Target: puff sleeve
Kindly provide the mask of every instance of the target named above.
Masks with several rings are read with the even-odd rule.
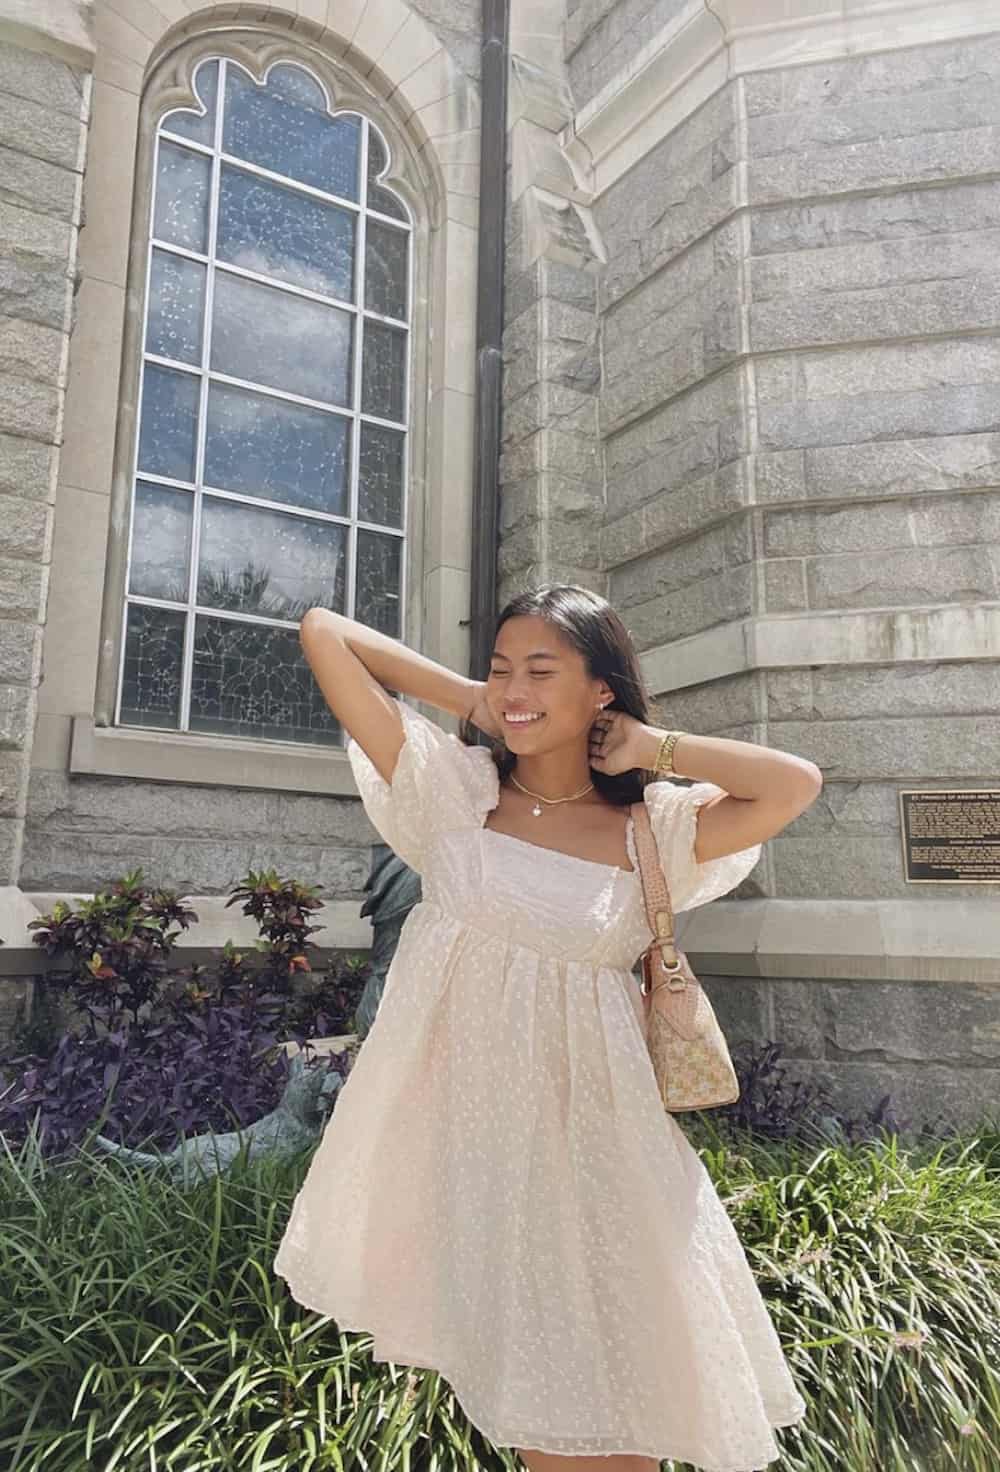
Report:
[[[759,843],[745,849],[700,863],[694,857],[697,811],[701,805],[725,790],[715,783],[699,781],[686,788],[669,780],[656,780],[645,785],[643,794],[663,871],[670,889],[672,905],[675,913],[702,905],[732,890],[746,877],[759,861],[762,847]]]
[[[481,826],[486,813],[499,798],[499,777],[490,752],[485,746],[466,746],[456,735],[443,730],[420,712],[392,696],[403,724],[404,739],[390,785],[355,739],[349,736],[346,749],[364,809],[374,827],[393,851],[418,873],[422,873],[433,838],[440,832],[466,826]]]

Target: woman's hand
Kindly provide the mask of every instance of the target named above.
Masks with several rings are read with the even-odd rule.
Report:
[[[486,704],[485,693],[486,686],[484,682],[475,682],[479,688],[474,704],[468,713],[466,719],[487,735],[494,739],[500,739],[503,734],[503,729]]]
[[[611,777],[633,769],[648,768],[651,761],[655,759],[656,743],[651,744],[654,755],[650,755],[651,739],[651,728],[624,711],[606,710],[597,716],[590,729],[589,762],[594,769]]]

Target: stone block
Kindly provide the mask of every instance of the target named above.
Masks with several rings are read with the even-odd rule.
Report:
[[[770,1006],[767,983],[740,978],[700,974],[699,979],[716,1015],[730,1049],[734,1051],[756,1047],[769,1033]]]
[[[1000,1083],[1000,1069],[955,1070],[941,1067],[876,1063],[853,1064],[790,1058],[786,1071],[787,1080],[798,1079],[820,1085],[828,1091],[830,1106],[839,1113],[862,1119],[876,1108],[887,1094],[897,1119],[910,1122],[903,1128],[903,1141],[916,1140],[924,1124],[946,1132],[979,1129],[988,1118],[996,1118],[996,1098]]]
[[[928,189],[895,189],[890,192],[825,199],[749,211],[750,245],[755,281],[770,252],[778,253],[792,260],[797,252],[829,252],[871,244],[880,253],[893,241],[912,253],[928,246],[948,251],[948,236],[990,231],[1000,228],[1000,179],[965,180]],[[940,234],[945,239],[939,246],[934,238]]]
[[[619,607],[624,608],[657,596],[666,596],[693,583],[722,572],[727,566],[724,528],[717,527],[653,554],[638,559],[616,570],[614,580]]]
[[[807,152],[783,152],[763,157],[751,155],[747,176],[747,203],[754,206],[859,190],[903,188],[919,183],[949,183],[957,177],[988,177],[993,175],[999,129],[993,125],[968,130],[879,139],[868,142],[819,147]]]
[[[28,155],[68,169],[77,169],[80,151],[81,131],[81,118],[50,109],[46,104],[0,92],[0,136],[6,144]]]
[[[0,750],[0,818],[22,818],[24,813],[29,779],[30,764],[28,753],[22,750]]]
[[[934,490],[958,492],[996,484],[1000,478],[1000,435],[993,433],[943,433],[928,437],[924,435],[865,444],[847,443],[807,449],[802,457],[803,492],[809,500],[886,495],[905,495]],[[768,494],[767,499],[789,499],[776,482],[773,489],[783,494]]]
[[[716,734],[735,721],[747,724],[759,720],[762,714],[755,673],[747,672],[672,689],[660,698],[660,706],[669,711],[671,720],[679,723],[672,728]]]
[[[19,621],[0,618],[0,668],[3,672],[3,678],[13,684],[28,684],[36,680],[40,656],[37,650],[39,641],[37,623],[33,620]],[[0,768],[0,785],[4,784],[3,774]]]
[[[51,445],[24,438],[15,434],[0,434],[0,491],[38,500],[52,499],[55,456]]]
[[[17,318],[0,316],[0,371],[26,379],[32,379],[58,387],[62,386],[63,374],[62,353],[65,334],[57,328]]]
[[[914,547],[897,549],[891,558],[878,554],[815,558],[807,563],[806,576],[810,608],[852,608],[913,605],[995,599],[998,593],[992,564],[985,547]]]
[[[770,722],[769,741],[781,750],[792,751],[818,764],[826,781],[892,781],[912,786],[933,781],[933,774],[947,773],[946,781],[934,781],[935,786],[953,783],[982,782],[983,774],[996,772],[995,725],[974,714],[949,714],[898,719],[868,718]],[[892,862],[896,870],[901,870],[901,856],[898,850]]]
[[[41,561],[48,554],[47,535],[49,520],[49,509],[46,503],[23,499],[11,494],[0,501],[0,558],[5,558]],[[5,668],[0,661],[0,669]]]
[[[60,331],[65,327],[70,310],[69,283],[65,264],[42,267],[29,260],[22,260],[8,256],[0,259],[0,312],[10,317],[37,323]]]
[[[28,686],[0,684],[0,749],[23,751],[27,749],[32,725],[34,702],[33,692]],[[0,590],[2,590],[2,568],[0,568]],[[4,871],[0,864],[0,872]]]
[[[646,503],[661,504],[661,498],[669,498],[672,507],[674,499],[671,493],[684,486],[701,482],[718,469],[718,428],[714,423],[695,425],[693,434],[672,438],[676,414],[659,415],[659,425],[650,431],[650,420],[640,422],[633,435],[629,429],[607,441],[606,450],[608,516],[613,517]],[[644,449],[648,452],[639,459],[639,449]]]
[[[59,436],[61,413],[61,394],[55,388],[5,373],[0,373],[0,430],[24,435],[32,439],[56,443]]]
[[[761,403],[758,414],[759,442],[764,450],[856,444],[881,439],[912,439],[923,436],[928,425],[934,425],[941,434],[993,433],[1000,429],[1000,388],[992,384],[974,384],[961,388],[947,388],[905,392],[865,393],[801,403]]]
[[[616,571],[611,572],[608,597],[621,612],[639,651],[750,615],[752,607],[752,570],[748,566],[727,570],[716,576],[687,586],[672,596],[658,596],[645,602],[631,604],[626,607],[616,588]]]
[[[646,502],[643,507],[642,550],[649,550],[666,545],[697,530],[705,529],[744,507],[747,501],[746,464],[741,460],[735,460],[704,477],[683,484]],[[748,534],[749,524],[741,519],[736,523],[742,536]]]
[[[706,370],[704,358],[702,330],[697,329],[650,355],[636,354],[632,371],[606,379],[601,402],[602,423],[606,433],[613,433],[703,378]]]
[[[34,619],[42,616],[46,569],[38,562],[0,556],[0,617]],[[6,500],[0,505],[6,510],[15,503]]]
[[[13,148],[0,146],[0,200],[5,204],[24,207],[70,222],[75,216],[78,176],[73,170],[32,157]]]
[[[5,43],[0,56],[0,92],[29,100],[79,120],[84,111],[83,96],[85,73],[55,56]]]
[[[1000,324],[1000,291],[991,272],[952,280],[930,280],[909,284],[823,292],[810,296],[776,298],[750,306],[750,344],[753,352],[772,352],[782,348],[973,331]]]
[[[824,1054],[824,1041],[826,1020],[825,991],[821,983],[807,978],[795,979],[773,978],[766,982],[769,1004],[769,1015],[765,1018],[766,1030],[759,1035],[761,1042],[771,1040],[779,1045],[782,1058],[822,1058]]]
[[[770,559],[763,563],[764,593],[767,613],[800,611],[809,608],[806,587],[805,565],[800,558]]]
[[[961,663],[917,664],[818,667],[809,672],[810,694],[807,713],[814,719],[835,721],[848,718],[911,717],[943,718],[966,715],[974,711],[983,715],[1000,714],[1000,659]],[[777,718],[796,714],[779,704],[771,713]]]
[[[827,1021],[826,1056],[835,1062],[879,1062],[933,1064],[965,1069],[987,1068],[1000,1071],[1000,1024],[998,1020],[996,986],[946,983],[881,983],[869,981],[863,984],[825,982]]]

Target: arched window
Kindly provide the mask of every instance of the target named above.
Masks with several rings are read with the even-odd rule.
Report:
[[[301,654],[297,625],[307,607],[325,605],[400,638],[405,571],[411,219],[400,197],[378,181],[388,168],[388,145],[370,120],[356,111],[334,111],[317,77],[297,63],[273,63],[260,83],[235,60],[217,56],[200,61],[193,82],[202,109],[173,110],[161,118],[155,136],[144,325],[117,724],[298,742],[339,742],[340,732]]]

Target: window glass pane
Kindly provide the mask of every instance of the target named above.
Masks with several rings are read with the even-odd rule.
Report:
[[[401,528],[402,522],[404,450],[405,436],[399,431],[362,422],[361,431],[359,471],[359,500],[358,517],[363,520]]]
[[[232,61],[227,68],[226,95],[223,129],[223,151],[277,173],[350,200],[357,201],[360,145],[360,119],[356,114],[330,118],[322,90],[300,67],[281,66],[271,69],[266,87],[259,86]]]
[[[382,213],[404,221],[408,218],[405,209],[397,197],[386,188],[377,184],[376,180],[386,169],[387,159],[384,147],[375,129],[370,126],[369,133],[367,178],[368,182],[367,195],[368,207]]]
[[[146,341],[147,352],[179,361],[195,364],[201,361],[206,266],[162,250],[154,250],[152,254]]]
[[[342,405],[349,403],[352,314],[218,270],[215,280],[211,364],[213,370],[325,402]]]
[[[207,251],[208,204],[211,160],[207,156],[162,139],[159,143],[153,233],[156,239],[202,253]]]
[[[400,637],[400,572],[402,539],[359,529],[358,535],[356,604],[356,618],[367,625],[393,637]]]
[[[353,300],[354,243],[356,214],[227,165],[222,168],[217,257],[248,270],[342,299]]]
[[[348,514],[348,450],[350,421],[341,416],[213,382],[209,389],[205,453],[204,482],[208,485],[338,515]]]
[[[187,481],[194,480],[197,413],[200,380],[198,376],[147,363],[144,367],[140,422],[138,468],[144,472]]]
[[[185,613],[130,604],[128,608],[121,709],[121,721],[126,724],[175,730],[179,727],[181,703],[181,679]]]
[[[309,607],[318,604],[340,613],[344,610],[346,526],[315,521],[208,496],[203,500],[198,578],[198,602],[206,606],[299,622]]]
[[[341,744],[341,728],[329,708],[303,654],[297,631],[241,623],[199,615],[196,620],[190,715],[190,729],[245,737],[333,745]]]
[[[139,481],[136,487],[133,517],[131,554],[129,572],[129,591],[134,594],[178,602],[187,603],[193,499],[192,492]]]
[[[404,417],[407,338],[406,332],[368,319],[364,325],[362,384],[362,411],[381,418],[402,421]]]
[[[365,304],[368,309],[390,317],[406,319],[408,309],[408,233],[372,219],[366,222],[366,263]]]
[[[167,114],[162,120],[161,127],[175,134],[209,146],[214,143],[215,109],[218,86],[218,60],[200,63],[193,80],[194,91],[206,110],[203,116],[192,110],[178,110]]]

